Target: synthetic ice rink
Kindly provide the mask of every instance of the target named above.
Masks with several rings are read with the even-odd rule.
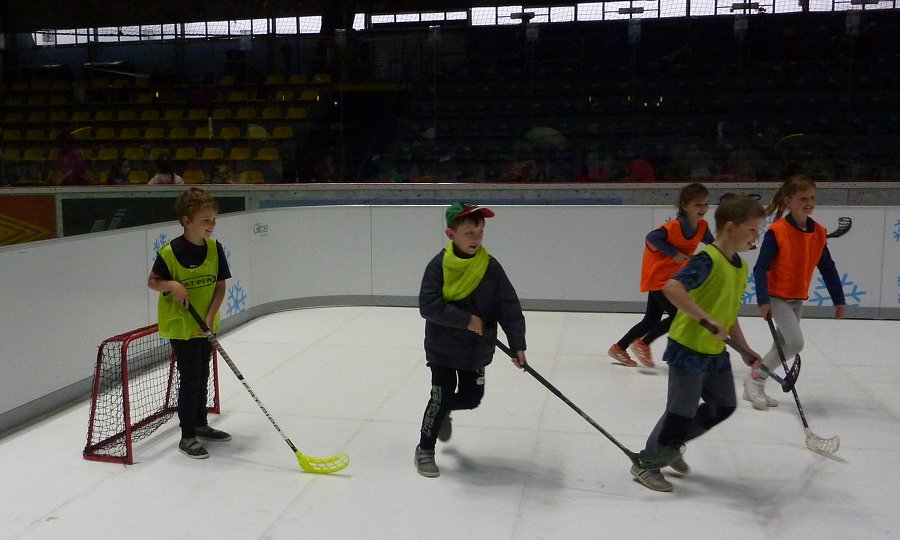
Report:
[[[781,405],[761,413],[740,399],[738,411],[708,434],[688,444],[685,459],[693,469],[685,478],[667,472],[675,491],[657,494],[636,483],[629,474],[630,460],[608,440],[527,373],[517,370],[499,350],[487,372],[486,395],[478,410],[454,412],[454,438],[436,448],[441,477],[428,480],[415,472],[413,455],[430,384],[422,347],[424,323],[415,308],[341,307],[282,312],[257,319],[221,337],[221,343],[280,426],[304,454],[323,458],[345,450],[351,459],[350,467],[330,477],[303,473],[291,451],[223,361],[219,362],[222,414],[209,422],[235,436],[231,443],[207,443],[211,459],[193,461],[177,451],[177,419],[136,445],[134,466],[85,461],[81,456],[88,420],[88,400],[1,438],[0,537],[13,539],[212,538],[237,539],[356,538],[576,539],[581,538],[751,539],[756,538],[898,538],[900,530],[900,321],[803,320],[806,345],[797,390],[813,432],[822,437],[841,436],[841,447],[833,459],[809,452],[794,399],[770,383],[767,390]],[[639,451],[665,405],[667,368],[661,361],[665,338],[652,345],[658,368],[622,368],[606,356],[606,349],[641,317],[636,314],[526,312],[529,364],[630,449]],[[772,342],[761,318],[740,319],[750,344],[763,355]],[[737,354],[731,354],[739,398],[745,369]]]

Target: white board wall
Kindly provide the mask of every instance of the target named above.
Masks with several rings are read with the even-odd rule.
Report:
[[[157,294],[146,288],[146,278],[160,243],[181,233],[179,224],[167,224],[0,248],[0,295],[4,318],[0,333],[0,416],[91,377],[98,345],[109,336],[155,322]],[[335,207],[293,207],[219,216],[216,237],[225,245],[232,274],[221,316],[227,318],[248,309],[290,299],[330,296],[408,297],[414,303],[426,263],[446,244],[443,206],[343,206]],[[540,306],[542,302],[599,303],[612,306],[625,302],[641,308],[646,298],[637,291],[644,235],[674,215],[673,208],[645,206],[495,206],[496,217],[488,220],[485,237],[486,248],[501,261],[522,299]],[[850,234],[828,242],[842,275],[846,274],[848,303],[883,317],[900,318],[900,209],[889,207],[819,207],[814,217],[829,228],[836,227],[838,216],[852,216],[854,223]],[[756,253],[749,252],[746,257],[752,266]],[[712,223],[713,208],[706,218]]]

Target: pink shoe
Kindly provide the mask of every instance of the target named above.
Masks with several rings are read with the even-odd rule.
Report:
[[[608,355],[612,358],[617,361],[624,366],[633,367],[637,365],[637,364],[630,356],[627,351],[623,349],[616,344],[613,344],[608,351]]]
[[[638,339],[633,342],[630,347],[631,350],[640,362],[647,367],[656,367],[652,357],[652,353],[649,345],[642,339]]]

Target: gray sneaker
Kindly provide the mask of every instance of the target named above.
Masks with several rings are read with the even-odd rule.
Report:
[[[446,442],[450,440],[452,435],[452,419],[449,413],[445,417],[439,429],[438,436],[438,440],[442,442]]]
[[[197,459],[205,459],[209,457],[207,450],[195,439],[182,439],[179,443],[179,450],[190,458]]]
[[[670,492],[673,488],[672,484],[665,479],[659,469],[651,469],[639,468],[636,464],[631,467],[630,472],[635,479],[646,487],[653,490],[663,492]]]
[[[230,441],[232,438],[229,433],[213,428],[207,425],[208,426],[200,426],[196,427],[196,435],[198,438],[208,440],[220,442]]]
[[[414,462],[416,466],[418,473],[423,476],[431,478],[437,477],[441,474],[436,464],[434,458],[435,450],[424,450],[417,446],[415,453]]]
[[[685,462],[683,458],[679,457],[676,461],[670,464],[670,466],[673,470],[682,475],[685,475],[689,473],[690,469],[689,465]]]

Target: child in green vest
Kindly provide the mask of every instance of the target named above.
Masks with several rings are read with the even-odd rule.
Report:
[[[669,445],[680,445],[701,435],[730,416],[736,407],[736,397],[730,359],[723,340],[729,336],[749,353],[741,358],[748,366],[759,367],[761,357],[749,347],[738,323],[738,312],[748,278],[748,266],[737,253],[754,248],[765,217],[765,210],[754,199],[741,195],[727,195],[715,211],[716,239],[690,260],[688,264],[664,284],[663,292],[678,310],[669,332],[669,341],[662,360],[669,364],[667,408],[647,440],[646,451],[653,451]],[[638,482],[655,491],[672,491],[672,485],[658,469],[643,468],[633,465],[630,472]],[[686,474],[690,467],[680,458],[670,466],[679,474]],[[701,325],[701,321],[717,329],[715,334]]]
[[[213,332],[217,332],[219,325],[218,311],[225,297],[225,280],[231,277],[223,246],[212,237],[218,211],[218,204],[207,192],[193,187],[180,194],[175,204],[176,215],[183,227],[183,234],[161,247],[148,278],[148,287],[161,293],[158,302],[158,324],[160,337],[170,339],[180,377],[177,406],[181,435],[179,450],[191,458],[206,459],[209,452],[199,443],[198,438],[214,441],[229,441],[232,437],[227,433],[211,428],[207,422],[208,381],[212,346],[188,311],[186,306],[193,305],[197,312],[205,315],[205,322]]]
[[[508,337],[510,349],[516,352],[515,365],[521,368],[526,364],[525,320],[516,292],[498,261],[489,255],[482,243],[486,218],[493,217],[495,212],[472,203],[456,202],[445,211],[447,227],[444,232],[450,240],[446,248],[432,258],[426,268],[421,285],[419,299],[420,313],[425,320],[425,359],[431,371],[431,389],[420,431],[420,441],[415,451],[414,462],[419,474],[426,477],[437,477],[440,473],[434,459],[436,440],[447,441],[451,435],[450,411],[474,409],[479,405],[484,393],[485,367],[493,359],[498,322]]]

